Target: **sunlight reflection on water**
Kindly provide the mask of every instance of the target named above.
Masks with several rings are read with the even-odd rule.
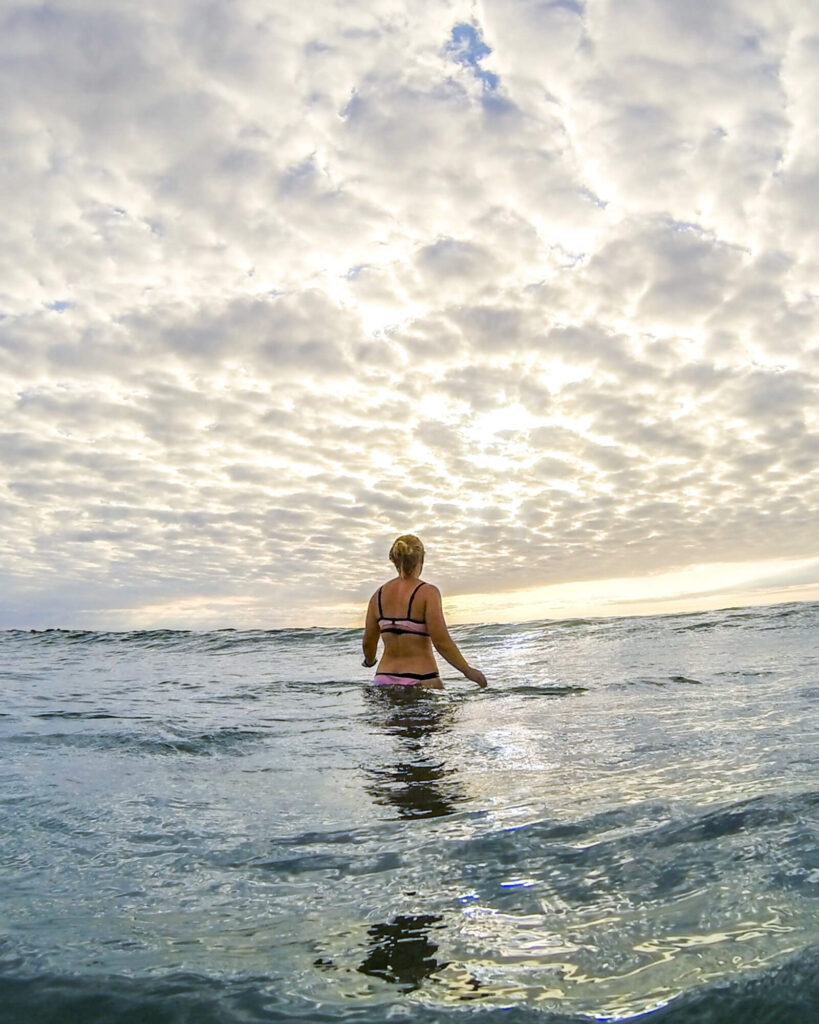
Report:
[[[343,1006],[372,1007],[374,1021],[390,1007],[537,1007],[565,1013],[627,1018],[707,985],[765,972],[819,943],[815,690],[802,666],[813,657],[816,618],[791,619],[790,633],[758,628],[779,613],[759,609],[721,633],[717,613],[709,613],[706,647],[694,617],[647,620],[639,631],[616,620],[588,627],[526,626],[521,648],[480,639],[493,688],[481,693],[453,681],[446,692],[395,702],[352,679],[310,684],[280,677],[295,648],[302,675],[354,664],[358,636],[287,638],[254,635],[251,642],[169,635],[134,642],[67,638],[70,658],[58,639],[5,638],[7,715],[0,722],[5,769],[0,794],[8,822],[1,849],[7,933],[17,972],[100,973],[139,979],[189,971],[208,978],[259,977],[281,1003],[311,1000],[343,1018]]]

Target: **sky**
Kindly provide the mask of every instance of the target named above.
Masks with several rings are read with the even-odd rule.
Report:
[[[43,4],[7,0],[0,19],[0,628],[267,627],[358,624],[368,595],[392,573],[386,554],[398,533],[417,532],[427,547],[425,578],[441,587],[451,622],[641,613],[819,598],[819,282],[819,29],[813,0],[402,0],[119,0],[59,0]]]

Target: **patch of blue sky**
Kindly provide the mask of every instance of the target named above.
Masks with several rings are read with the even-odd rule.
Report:
[[[546,6],[548,7],[561,8],[582,17],[585,13],[586,4],[580,0],[554,0]]]
[[[48,309],[61,313],[67,309],[69,309],[71,304],[67,301],[61,300],[57,300],[48,304]]]
[[[499,77],[495,74],[482,68],[479,63],[492,52],[491,48],[486,44],[478,26],[466,23],[458,23],[453,27],[450,39],[446,46],[445,51],[454,62],[460,65],[471,69],[475,75],[482,83],[486,91],[493,92],[497,89],[500,83]]]
[[[701,224],[691,221],[678,220],[671,217],[663,217],[660,221],[674,232],[679,233],[690,233],[698,235],[706,234]]]
[[[588,188],[582,186],[579,190],[579,194],[590,201],[596,206],[602,209],[605,209],[609,205],[607,200],[605,200]]]
[[[308,187],[315,178],[316,170],[313,153],[300,162],[289,167],[281,177],[279,183],[279,189],[282,194],[293,193]]]

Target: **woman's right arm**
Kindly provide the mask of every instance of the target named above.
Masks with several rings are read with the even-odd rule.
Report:
[[[364,634],[362,643],[363,657],[362,664],[366,667],[373,667],[377,661],[377,648],[380,635],[376,609],[375,596],[374,594],[369,603],[367,611]]]
[[[487,681],[483,673],[469,665],[449,633],[444,617],[440,592],[433,584],[427,584],[425,620],[431,640],[436,650],[445,660],[469,679],[482,687],[487,687]]]

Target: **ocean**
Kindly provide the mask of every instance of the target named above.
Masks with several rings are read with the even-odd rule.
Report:
[[[636,1019],[664,1024],[801,1024],[819,1019],[819,749],[819,603],[676,615],[458,627],[451,631],[470,661],[490,677],[484,692],[440,664],[447,689],[401,700],[368,688],[357,630],[78,632],[0,632],[0,895],[0,1018],[7,1024],[338,1022],[402,1021],[523,1024]]]

